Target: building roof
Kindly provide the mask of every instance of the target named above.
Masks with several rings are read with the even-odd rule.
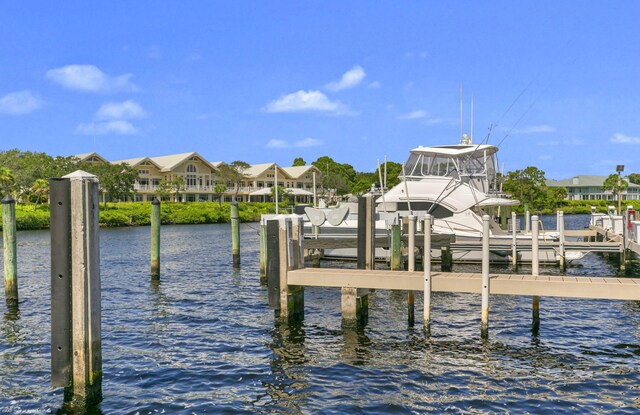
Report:
[[[179,165],[192,158],[195,157],[199,158],[202,162],[214,170],[217,170],[217,168],[196,152],[187,152],[189,153],[184,153],[164,156],[150,157],[151,160],[161,167],[161,171],[165,172],[170,171],[174,169]]]
[[[546,180],[547,186],[552,187],[602,187],[607,176],[582,175],[578,175],[568,179],[556,180]],[[631,183],[627,179],[623,177],[622,180],[626,181],[631,188],[640,187],[640,185],[638,185]]]
[[[243,173],[245,177],[254,178],[259,176],[274,166],[283,173],[283,176],[278,178],[287,179],[291,179],[291,178],[287,171],[275,163],[264,163],[260,164],[255,164],[244,170]]]
[[[123,163],[133,167],[140,165],[145,162],[149,162],[155,165],[159,170],[163,167],[159,165],[155,161],[148,157],[137,157],[139,158],[126,159],[124,160],[112,161],[112,164],[121,164]]]
[[[97,159],[102,162],[109,163],[109,161],[95,152],[88,152],[90,153],[85,153],[74,155],[74,157],[79,159],[81,162],[90,161],[97,161],[94,159]]]
[[[307,165],[303,166],[294,166],[281,168],[293,179],[298,179],[305,174],[310,170],[314,169],[319,171],[316,166],[312,165]]]

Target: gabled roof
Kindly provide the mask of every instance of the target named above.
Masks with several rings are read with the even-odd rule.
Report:
[[[312,165],[307,165],[303,166],[297,166],[285,167],[282,169],[290,175],[292,179],[298,179],[308,172],[310,170],[314,169],[318,171],[319,173],[319,169],[316,166]]]
[[[74,157],[79,159],[81,161],[79,162],[91,161],[95,161],[95,159],[97,159],[102,162],[109,163],[109,161],[95,152],[91,152],[89,153],[85,153],[74,155]]]
[[[286,178],[291,179],[290,175],[286,171],[286,170],[279,166],[275,163],[264,163],[252,165],[242,172],[247,177],[258,177],[266,171],[275,166],[277,168],[285,174],[282,178]]]
[[[205,165],[209,166],[212,170],[217,170],[217,168],[196,152],[191,152],[185,153],[154,157],[149,158],[156,164],[161,167],[161,171],[165,172],[170,171],[174,169],[179,165],[188,160],[194,157],[196,157],[202,161]]]
[[[128,165],[132,167],[135,167],[140,165],[145,162],[149,162],[156,166],[159,170],[163,167],[159,165],[155,162],[155,161],[148,157],[137,157],[139,158],[126,159],[124,160],[112,161],[112,164],[121,164],[123,163]]]

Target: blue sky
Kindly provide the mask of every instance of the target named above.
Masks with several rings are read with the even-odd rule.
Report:
[[[402,163],[412,147],[458,143],[460,134],[459,94],[462,83],[464,132],[470,133],[471,96],[474,102],[473,141],[500,145],[500,162],[507,171],[534,165],[545,171],[548,178],[564,178],[579,174],[610,174],[618,163],[626,166],[625,173],[640,172],[640,1],[435,2],[357,1],[153,2],[149,1],[69,2],[3,2],[0,6],[0,150],[15,148],[65,155],[96,151],[110,160],[196,151],[211,161],[275,162],[288,166],[296,156],[310,162],[326,154],[361,171],[373,171],[384,156]]]

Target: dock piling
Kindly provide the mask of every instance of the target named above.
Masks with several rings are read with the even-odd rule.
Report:
[[[531,216],[527,206],[525,209],[525,232],[527,233],[531,232]]]
[[[402,264],[401,241],[401,224],[392,224],[391,227],[391,270],[395,270],[397,271],[402,269]]]
[[[150,220],[151,224],[151,241],[150,246],[151,254],[150,262],[151,260],[151,276],[158,279],[160,275],[160,238],[161,216],[161,201],[154,197],[153,201],[151,203],[151,216]]]
[[[490,219],[489,215],[483,215],[482,219],[483,221],[483,230],[482,241],[483,245],[482,250],[482,289],[481,293],[482,299],[481,328],[481,338],[488,338],[489,316],[489,286],[490,282],[489,278],[490,244],[489,223]]]
[[[415,272],[415,243],[416,223],[417,217],[414,215],[409,215],[408,218],[408,272]],[[408,314],[408,322],[410,326],[413,326],[415,321],[415,296],[413,291],[409,291],[407,296]]]
[[[68,247],[70,255],[70,293],[71,301],[63,305],[66,309],[61,312],[62,316],[66,315],[71,317],[71,366],[69,388],[73,406],[82,407],[100,402],[102,398],[101,310],[101,288],[99,238],[99,185],[97,177],[81,171],[77,171],[62,178],[68,179],[70,208],[69,221],[64,218],[57,224],[69,224],[69,229],[52,229],[52,235],[57,232],[63,241],[65,234],[69,235]],[[63,270],[65,264],[69,259],[62,250],[62,257],[52,258],[52,270],[57,269]],[[52,297],[52,331],[54,328],[54,307],[62,304]],[[51,276],[63,280],[65,276],[62,271],[58,276]],[[63,205],[65,200],[59,199],[58,204]],[[60,268],[56,263],[63,264]],[[58,199],[54,196],[52,200]]]
[[[512,230],[512,256],[511,260],[513,269],[517,271],[517,266],[518,262],[517,253],[517,216],[515,212],[512,212],[511,216]]]
[[[232,201],[230,208],[231,227],[232,239],[232,245],[233,267],[240,267],[240,244],[239,221],[238,201]]]
[[[17,263],[16,218],[15,205],[15,201],[10,195],[6,195],[1,201],[2,207],[3,233],[4,269],[5,298],[7,306],[14,307],[18,305],[18,286]]]
[[[431,312],[431,298],[432,290],[431,267],[431,256],[430,252],[431,240],[431,228],[432,220],[430,214],[426,214],[424,218],[424,243],[423,258],[424,280],[424,290],[423,323],[426,334],[430,334]]]
[[[266,224],[261,219],[259,231],[260,253],[259,261],[260,273],[260,280],[262,284],[267,283],[267,254],[266,249],[267,233]]]
[[[441,248],[441,271],[444,272],[451,272],[452,269],[453,257],[451,250],[451,247],[448,245],[443,245]]]
[[[375,208],[373,196],[369,195],[359,199],[358,210],[358,227],[357,236],[358,240],[357,244],[358,248],[358,269],[366,269],[371,270],[375,269]],[[341,296],[342,325],[346,327],[361,324],[366,324],[368,316],[368,300],[369,290],[361,288],[341,287]]]
[[[559,234],[559,263],[560,269],[563,273],[566,269],[565,246],[565,237],[564,220],[564,216],[563,211],[557,211],[557,226]]]
[[[531,217],[532,229],[532,276],[538,276],[539,274],[539,219],[537,215]],[[539,296],[533,296],[532,301],[532,333],[537,334],[539,330],[539,326],[540,322],[539,317]]]

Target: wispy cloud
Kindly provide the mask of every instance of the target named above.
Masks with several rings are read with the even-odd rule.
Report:
[[[110,121],[93,123],[81,123],[76,128],[76,133],[86,135],[106,135],[110,134],[115,135],[134,135],[138,133],[138,129],[128,121],[122,120],[114,120]]]
[[[334,92],[354,87],[361,83],[366,76],[364,69],[360,66],[356,66],[344,73],[339,81],[331,82],[324,87],[328,90]]]
[[[130,91],[135,90],[136,86],[131,82],[132,74],[125,74],[113,77],[104,73],[97,67],[93,65],[70,65],[53,69],[46,72],[46,77],[54,82],[59,84],[68,89],[77,90],[87,92],[99,92]]]
[[[269,148],[288,148],[291,146],[286,141],[278,139],[271,139],[267,142],[266,147]]]
[[[551,133],[556,131],[555,127],[547,125],[535,125],[531,126],[526,126],[519,129],[514,129],[511,134],[523,134],[546,133]]]
[[[348,107],[338,101],[332,101],[322,92],[315,90],[304,91],[304,89],[296,92],[283,96],[276,100],[270,102],[263,108],[267,112],[273,113],[288,112],[321,112],[337,114],[345,114],[349,113]]]
[[[640,144],[640,137],[637,137],[629,136],[619,133],[617,133],[612,136],[609,141],[612,143],[625,144],[636,144],[636,145]]]
[[[0,114],[13,115],[22,115],[30,113],[42,107],[44,103],[41,99],[35,96],[31,91],[25,90],[23,91],[19,91],[6,94],[0,98]]]
[[[398,119],[409,120],[422,119],[426,118],[428,115],[427,111],[421,110],[417,110],[401,115],[397,117]]]
[[[382,85],[380,81],[374,81],[370,83],[367,86],[368,89],[377,89],[381,88]]]
[[[321,140],[310,137],[306,137],[306,138],[296,141],[292,144],[284,140],[280,139],[271,139],[267,142],[266,147],[275,149],[282,148],[289,148],[293,147],[298,148],[306,148],[311,147],[320,146],[324,143]]]
[[[294,147],[302,148],[319,146],[323,144],[323,142],[322,141],[311,137],[307,137],[294,143]]]
[[[541,160],[549,160],[553,159],[553,156],[548,154],[543,154],[545,155],[540,155],[539,158]]]
[[[117,120],[138,119],[146,117],[148,114],[137,102],[130,100],[122,102],[109,102],[102,105],[96,113],[96,118],[100,120]]]

